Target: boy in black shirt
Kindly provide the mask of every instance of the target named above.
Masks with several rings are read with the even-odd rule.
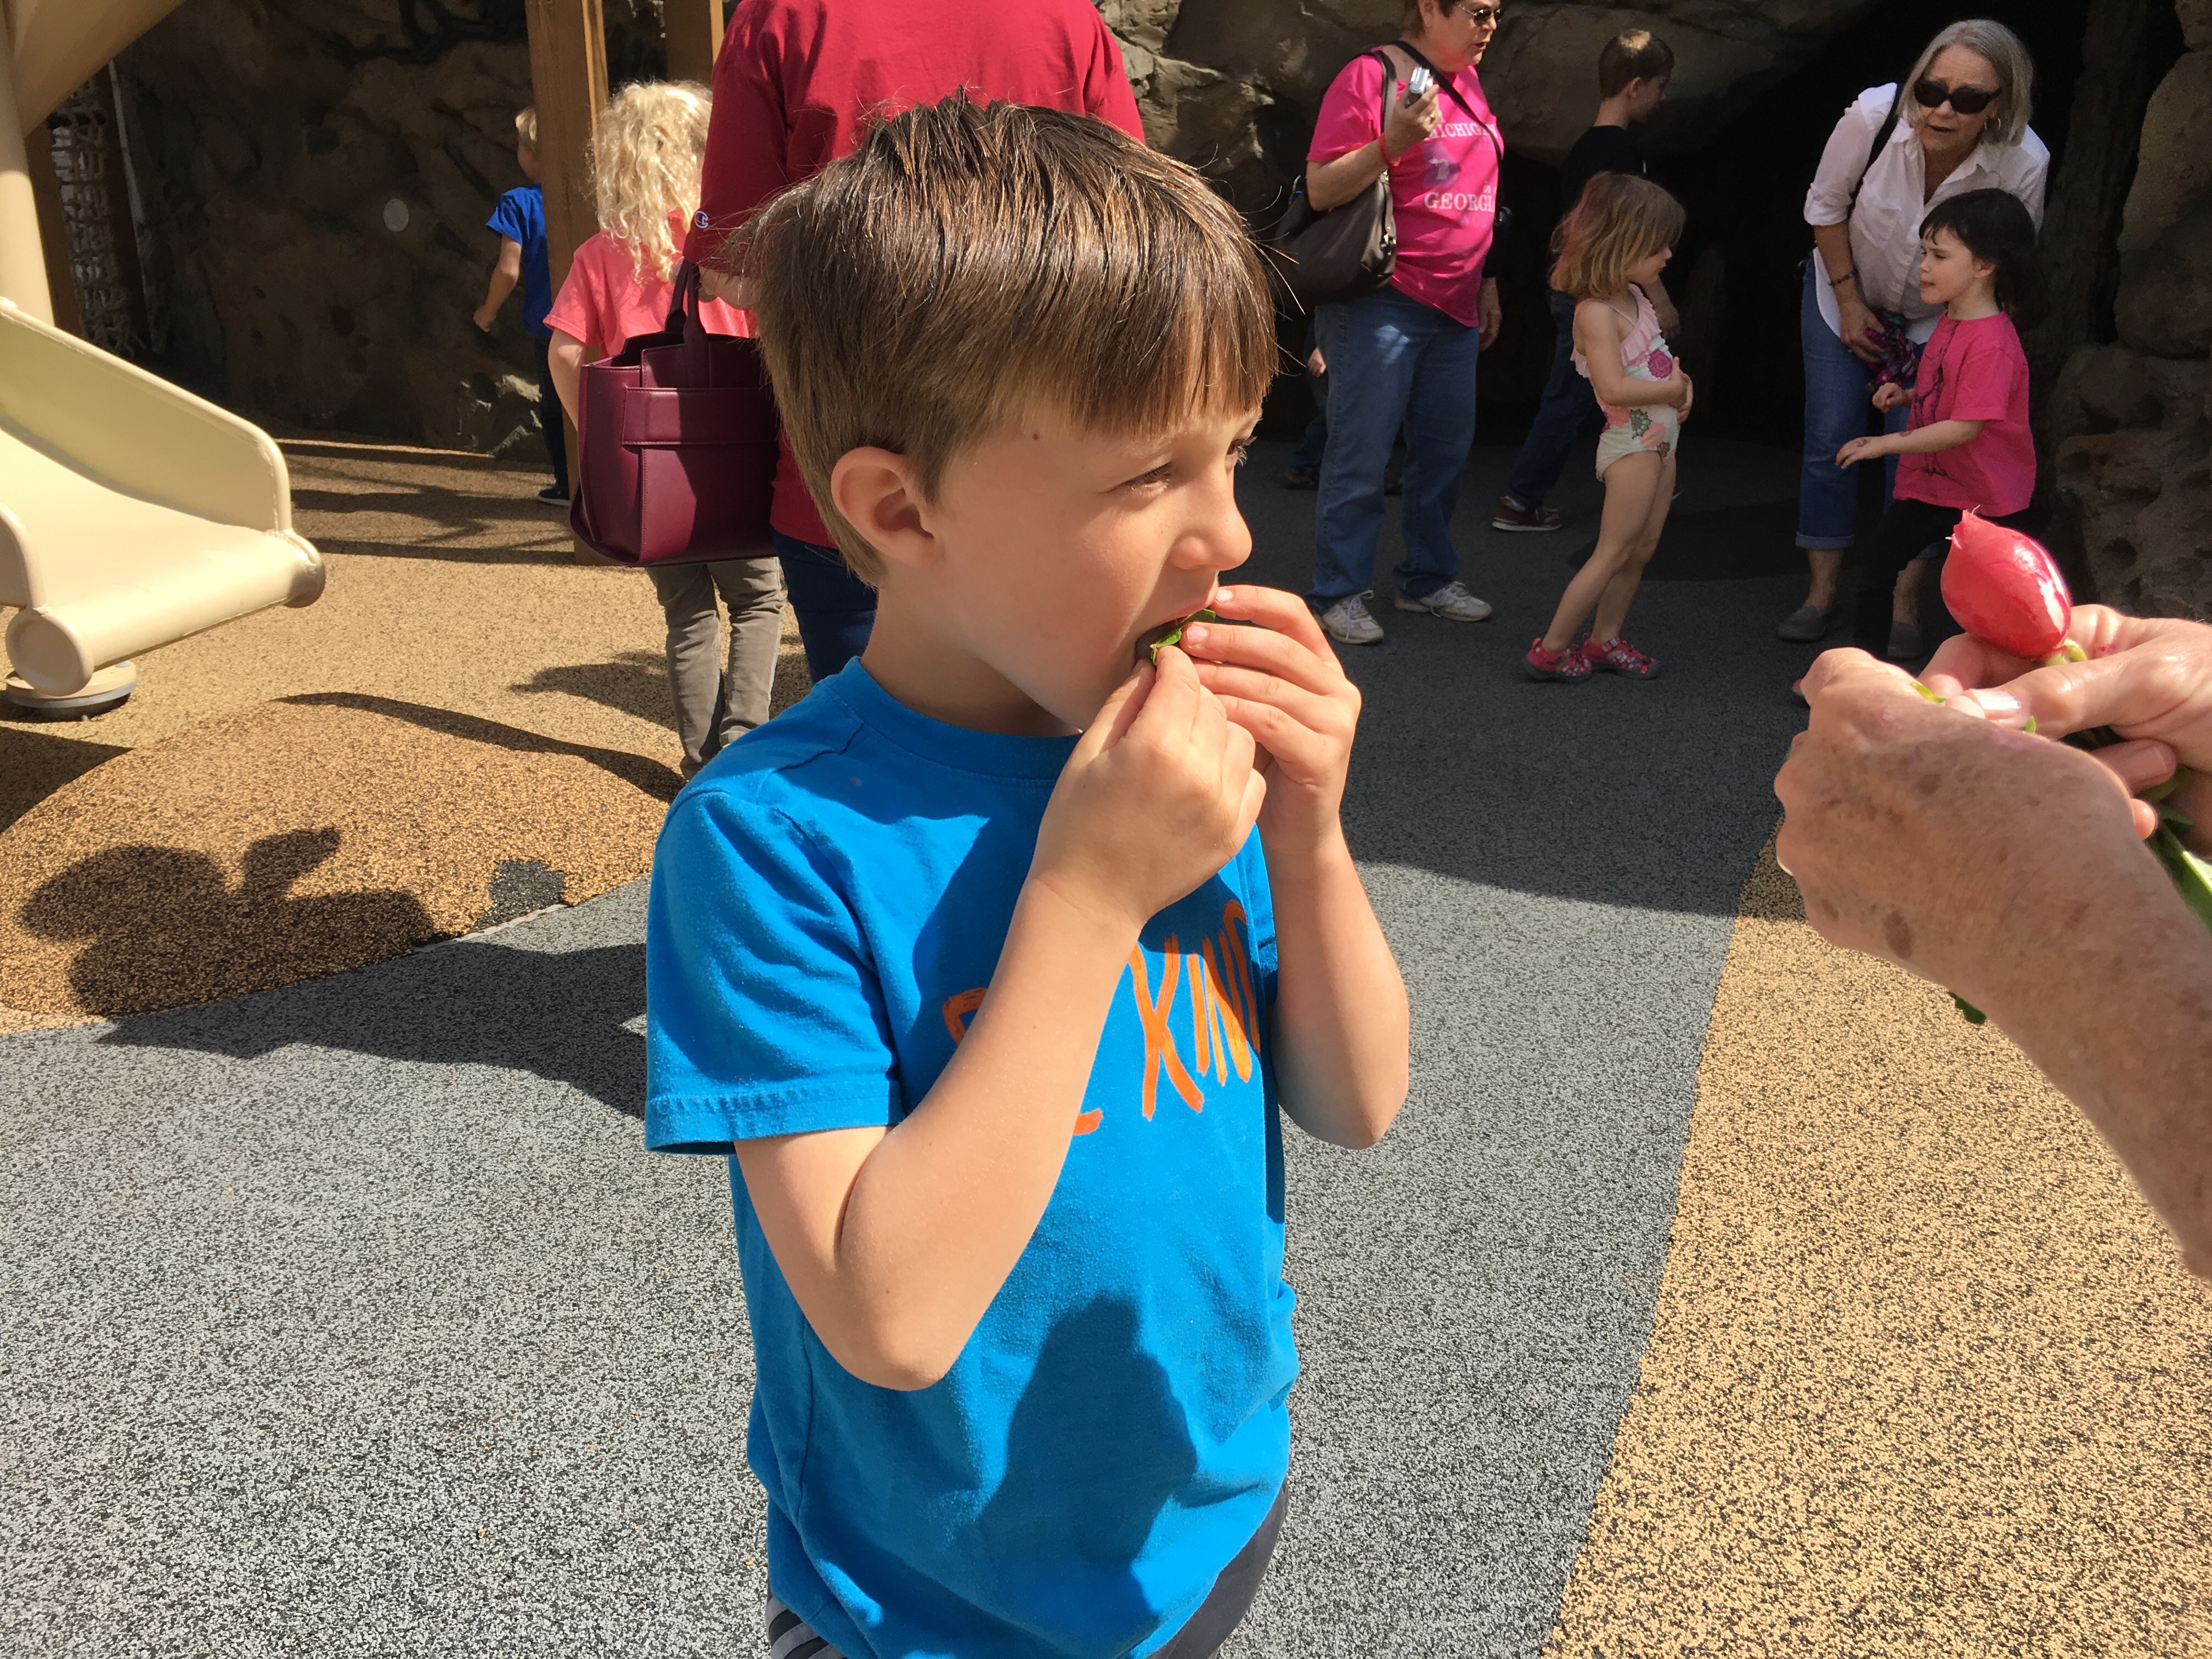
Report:
[[[1607,43],[1598,59],[1601,100],[1593,125],[1571,148],[1559,167],[1563,212],[1572,209],[1591,177],[1609,171],[1643,176],[1646,170],[1641,146],[1628,129],[1650,117],[1664,97],[1675,58],[1669,46],[1650,31],[1639,28],[1625,32]],[[1560,527],[1561,513],[1541,503],[1559,479],[1570,447],[1598,411],[1589,382],[1572,368],[1572,327],[1576,301],[1554,289],[1548,299],[1559,332],[1554,360],[1542,403],[1493,515],[1492,528],[1510,532],[1546,532]],[[1655,281],[1649,295],[1664,331],[1671,337],[1680,320],[1662,284]]]

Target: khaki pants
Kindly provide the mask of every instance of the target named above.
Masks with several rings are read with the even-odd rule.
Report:
[[[686,778],[696,773],[730,740],[766,721],[781,638],[784,595],[781,568],[773,557],[647,568],[665,614],[670,683]],[[726,662],[720,647],[717,591],[731,613]]]

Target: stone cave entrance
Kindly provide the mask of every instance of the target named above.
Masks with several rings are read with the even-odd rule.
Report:
[[[1748,96],[1687,148],[1652,147],[1651,173],[1685,200],[1690,227],[1668,276],[1684,319],[1682,353],[1699,379],[1698,424],[1713,434],[1794,446],[1802,422],[1798,268],[1812,244],[1801,215],[1804,196],[1834,120],[1863,88],[1901,77],[1926,40],[1944,25],[1966,16],[1990,16],[2015,30],[2037,65],[2032,125],[2051,149],[2052,203],[2070,147],[2080,142],[2124,151],[2127,161],[2100,212],[2045,223],[2048,258],[2086,267],[2092,300],[2086,326],[2036,352],[2040,402],[2068,349],[2087,340],[2112,340],[2116,237],[2145,95],[2184,47],[2171,0],[2091,5],[2091,0],[1982,0],[1982,3],[1930,5],[1923,0],[1880,0],[1804,66]],[[1507,333],[1486,361],[1483,440],[1510,443],[1525,429],[1548,365],[1553,335],[1543,301],[1547,235],[1560,210],[1555,168],[1509,155],[1505,193],[1518,222],[1507,291]],[[2100,31],[2112,29],[2130,11],[2137,19],[2133,51],[2086,52],[2093,11]],[[2125,117],[2121,131],[2075,132],[2075,106],[2108,112],[2117,100]],[[2087,88],[2084,74],[2128,84]]]

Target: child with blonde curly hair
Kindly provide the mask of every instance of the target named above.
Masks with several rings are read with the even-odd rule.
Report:
[[[554,384],[571,422],[576,419],[581,365],[620,351],[632,337],[660,332],[666,320],[684,228],[696,204],[711,103],[708,88],[689,82],[645,82],[625,87],[609,101],[589,156],[600,230],[580,246],[546,320],[553,330],[550,357]],[[666,649],[684,776],[695,775],[727,741],[766,720],[781,629],[783,589],[780,568],[773,557],[648,568],[666,621]],[[741,337],[752,332],[745,313],[711,299],[701,304],[702,320],[709,332]],[[726,663],[720,648],[717,591],[731,612]]]
[[[1659,670],[1656,660],[1626,643],[1620,630],[1664,526],[1674,489],[1680,423],[1692,407],[1692,385],[1668,349],[1647,290],[1657,282],[1685,223],[1684,209],[1668,191],[1642,178],[1608,172],[1592,178],[1558,233],[1559,258],[1552,279],[1556,289],[1576,298],[1574,365],[1589,379],[1607,421],[1597,447],[1596,470],[1606,492],[1596,547],[1565,589],[1549,629],[1533,643],[1524,660],[1530,678],[1577,683],[1601,667],[1632,678],[1651,678]]]

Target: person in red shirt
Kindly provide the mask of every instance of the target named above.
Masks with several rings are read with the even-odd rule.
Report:
[[[1092,115],[1143,143],[1145,137],[1118,45],[1089,0],[973,0],[923,11],[885,0],[738,0],[716,61],[701,201],[685,241],[684,256],[702,268],[708,291],[736,302],[736,287],[721,258],[729,235],[776,193],[853,150],[877,121],[965,90],[975,101],[1003,100]],[[874,620],[875,592],[845,567],[785,444],[775,483],[772,526],[811,675],[818,682],[839,672],[865,647]]]
[[[1874,404],[1884,410],[1911,404],[1905,433],[1852,439],[1836,455],[1839,469],[1892,454],[1900,456],[1889,509],[1862,566],[1854,642],[1862,649],[1907,660],[1919,654],[1920,640],[1914,619],[1893,614],[1893,588],[1901,570],[1916,557],[1940,556],[1964,510],[1999,520],[2026,511],[2033,493],[2037,466],[2029,423],[2029,369],[2017,328],[2033,325],[2045,309],[2045,283],[2036,256],[2036,227],[2027,208],[2005,190],[1968,191],[1940,203],[1923,220],[1919,292],[1923,304],[1944,306],[1944,315],[1922,352],[1912,390],[1889,382],[1875,391]]]

